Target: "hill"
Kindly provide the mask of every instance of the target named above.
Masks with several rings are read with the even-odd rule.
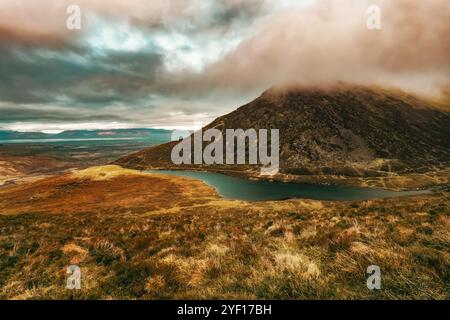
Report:
[[[118,129],[96,130],[68,130],[57,133],[29,132],[22,132],[7,130],[0,130],[0,140],[7,142],[11,140],[23,140],[46,139],[97,139],[101,138],[118,139],[150,139],[165,142],[171,139],[171,131],[162,129],[142,128],[132,128],[130,129]]]
[[[337,202],[302,200],[251,202],[220,199],[213,189],[199,181],[179,177],[142,173],[113,166],[91,168],[0,190],[0,299],[449,299],[448,283],[449,267],[448,250],[450,197],[448,193],[401,198],[351,202],[341,201]],[[382,269],[382,290],[368,290],[366,286],[366,268],[374,263]],[[66,290],[67,267],[73,264],[79,265],[82,271],[82,290]]]
[[[397,90],[340,84],[328,87],[313,87],[273,88],[266,91],[258,98],[230,113],[217,119],[203,129],[217,128],[223,131],[227,129],[280,129],[280,173],[293,175],[339,175],[351,177],[385,176],[391,173],[422,173],[441,168],[448,168],[450,156],[450,113],[443,104],[424,99]],[[177,142],[171,142],[135,153],[114,162],[124,167],[141,169],[150,168],[178,168],[171,163],[170,157],[171,149]],[[257,168],[248,166],[215,166],[206,167],[211,170],[238,171],[250,170],[255,173]]]

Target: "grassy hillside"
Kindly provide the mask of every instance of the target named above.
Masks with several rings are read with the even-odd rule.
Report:
[[[420,197],[357,202],[334,202],[299,200],[263,202],[228,201],[219,198],[211,188],[197,181],[178,177],[146,174],[110,166],[86,170],[59,177],[0,190],[0,298],[21,299],[35,298],[118,299],[204,298],[345,299],[350,298],[373,299],[449,299],[450,240],[449,193],[444,193]],[[79,264],[82,274],[82,291],[65,290],[66,269],[69,264]],[[365,270],[371,264],[380,266],[382,273],[382,290],[367,290]]]

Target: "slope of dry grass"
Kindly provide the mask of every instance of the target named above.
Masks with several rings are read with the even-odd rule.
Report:
[[[450,242],[449,195],[445,193],[420,197],[353,202],[328,202],[301,200],[261,202],[228,201],[219,198],[212,189],[197,181],[182,178],[116,171],[120,169],[108,167],[7,189],[0,191],[0,298],[7,299],[119,299],[225,298],[294,299],[449,299]],[[65,289],[66,269],[69,264],[79,264],[82,274],[82,289],[76,292]],[[367,290],[365,270],[371,264],[379,265],[382,271],[382,291]],[[109,173],[116,172],[107,179],[97,179]]]
[[[22,185],[0,190],[0,214],[6,215],[28,213],[43,213],[74,214],[90,212],[126,212],[130,210],[137,212],[143,212],[176,206],[180,203],[188,204],[201,203],[215,195],[213,190],[199,181],[182,179],[175,179],[161,175],[154,175],[142,174],[138,171],[125,169],[115,166],[102,166],[73,172],[66,175],[48,178],[30,184]]]

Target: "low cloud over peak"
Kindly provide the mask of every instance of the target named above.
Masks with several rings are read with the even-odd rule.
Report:
[[[398,87],[420,93],[434,94],[450,84],[450,2],[443,0],[340,1],[320,0],[218,0],[138,1],[62,0],[3,0],[0,4],[0,127],[9,127],[20,122],[26,125],[53,122],[57,127],[65,123],[109,121],[123,123],[127,126],[185,126],[200,121],[206,122],[253,98],[268,87],[290,84],[329,83],[340,81]],[[71,4],[78,4],[82,11],[82,30],[71,31],[66,28],[66,7]],[[381,6],[382,30],[370,30],[366,27],[367,9],[372,3]],[[51,108],[59,110],[48,119]]]

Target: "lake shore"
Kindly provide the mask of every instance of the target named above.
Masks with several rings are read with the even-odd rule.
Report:
[[[250,179],[243,177],[235,177],[228,175],[206,171],[163,170],[148,170],[142,172],[160,174],[190,178],[199,180],[215,188],[222,198],[232,200],[259,201],[283,200],[296,198],[335,201],[350,201],[365,200],[395,197],[414,196],[431,193],[431,190],[397,191],[393,191],[379,188],[346,186],[342,185],[304,183],[289,181],[261,179]]]
[[[142,171],[149,170],[167,170],[188,171],[209,172],[218,173],[239,178],[253,180],[262,180],[283,182],[302,183],[317,185],[337,185],[353,187],[362,187],[383,189],[393,191],[404,191],[427,190],[427,189],[438,190],[449,187],[450,179],[450,168],[441,169],[424,173],[397,174],[393,173],[387,176],[363,177],[352,177],[340,175],[296,175],[280,173],[276,175],[270,176],[261,175],[254,170],[247,168],[239,170],[214,167],[190,166],[148,166],[144,168],[138,168]]]
[[[449,299],[445,281],[448,270],[448,254],[445,245],[449,235],[449,194],[444,192],[413,197],[363,201],[329,201],[295,200],[254,202],[221,199],[213,188],[193,179],[154,174],[144,174],[137,171],[108,166],[92,168],[0,190],[0,271],[0,299],[52,298],[103,299],[316,299]],[[83,273],[83,289],[75,293],[65,290],[65,265],[79,264]],[[383,291],[369,291],[365,286],[365,268],[372,264],[379,265],[383,273]]]

